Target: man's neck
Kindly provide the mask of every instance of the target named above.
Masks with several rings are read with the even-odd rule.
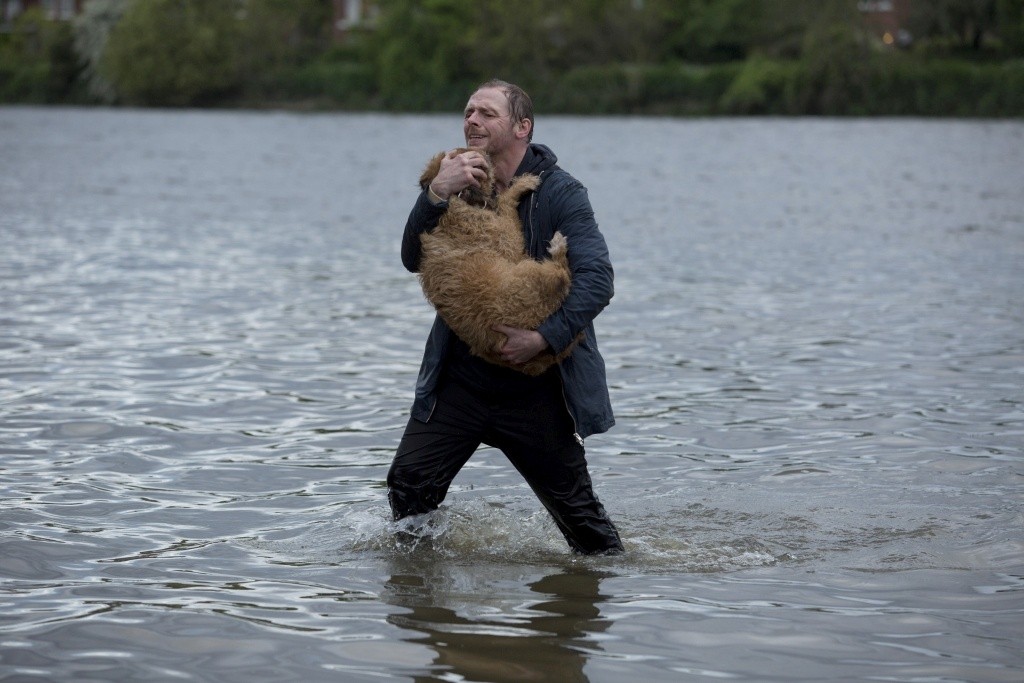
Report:
[[[527,146],[510,148],[507,153],[497,158],[492,156],[492,160],[498,192],[503,191],[510,185],[515,173],[526,154]]]

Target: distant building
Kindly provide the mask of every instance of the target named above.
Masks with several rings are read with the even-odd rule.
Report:
[[[0,23],[9,23],[26,10],[36,7],[41,7],[49,18],[55,20],[70,20],[81,12],[87,0],[0,0]],[[335,39],[342,39],[353,28],[371,23],[377,18],[378,10],[375,0],[332,0],[333,9],[332,16],[332,31]],[[218,2],[222,0],[209,0]]]
[[[858,0],[857,7],[864,19],[865,25],[887,45],[906,47],[913,40],[908,28],[911,16],[911,0]]]
[[[41,7],[50,19],[57,20],[68,20],[72,19],[81,12],[86,0],[0,0],[0,19],[4,23],[9,23],[26,10],[36,7]]]

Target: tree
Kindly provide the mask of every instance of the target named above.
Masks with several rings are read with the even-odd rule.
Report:
[[[804,36],[801,57],[802,78],[796,85],[797,109],[811,113],[834,114],[853,112],[865,101],[872,56],[870,45],[859,22],[856,7],[843,0],[821,0],[821,9],[808,26]]]
[[[1024,0],[997,0],[997,15],[998,31],[1003,43],[1004,50],[1007,54],[1017,56],[1024,56]]]
[[[329,43],[329,31],[330,5],[322,0],[243,0],[237,14],[245,36],[239,47],[243,50],[246,69],[252,71],[279,66],[289,66],[303,63],[323,53]]]
[[[111,31],[121,18],[128,6],[129,0],[92,0],[85,4],[83,11],[74,21],[74,47],[83,64],[82,79],[90,96],[101,102],[108,103],[115,101],[117,93],[113,84],[100,73],[100,63]]]
[[[943,38],[953,40],[961,46],[977,51],[981,49],[985,35],[997,29],[997,0],[932,0],[932,2],[917,2],[912,5],[912,33],[923,38]]]
[[[70,27],[63,23],[48,20],[41,8],[31,8],[18,16],[8,32],[0,33],[0,101],[58,102],[73,97],[73,91],[81,66],[73,47]]]
[[[474,0],[381,0],[379,19],[373,41],[381,92],[386,102],[399,107],[450,108],[456,104],[450,99],[455,91],[465,89],[465,85],[459,86],[457,82],[473,80],[472,46],[480,29],[474,23]]]
[[[110,32],[100,63],[100,74],[112,83],[121,99],[132,104],[181,106],[199,104],[239,87],[241,80],[239,45],[243,35],[239,11],[242,6],[235,0],[134,0],[127,8],[123,16]]]
[[[519,84],[529,91],[550,80],[566,65],[570,39],[565,33],[565,21],[563,8],[543,0],[522,0],[517,3],[481,2],[476,9],[477,24],[482,27],[472,47],[477,72],[475,80],[482,81],[495,76]]]
[[[730,61],[744,58],[763,29],[763,20],[768,4],[757,0],[687,0],[681,3],[668,3],[670,7],[662,7],[660,12],[672,29],[668,39],[676,55],[689,61],[704,62]]]

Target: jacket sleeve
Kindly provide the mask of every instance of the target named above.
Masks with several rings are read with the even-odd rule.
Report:
[[[538,330],[557,354],[567,348],[579,332],[586,329],[610,301],[614,293],[614,275],[606,242],[598,227],[586,189],[574,178],[556,190],[550,204],[552,229],[565,235],[568,243],[568,258],[572,274],[571,289],[562,306],[539,326]]]
[[[422,253],[420,235],[424,232],[428,232],[434,229],[447,208],[447,204],[436,206],[429,201],[425,190],[420,192],[415,204],[408,218],[403,235],[401,247],[401,256],[404,267],[411,272],[418,272]]]

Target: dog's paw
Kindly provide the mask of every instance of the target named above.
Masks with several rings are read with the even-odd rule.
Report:
[[[548,253],[554,258],[564,255],[567,251],[567,240],[563,234],[559,232],[556,232],[550,242],[548,249]]]

